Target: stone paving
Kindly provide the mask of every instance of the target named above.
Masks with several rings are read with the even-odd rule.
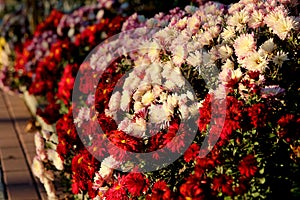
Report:
[[[35,153],[34,138],[34,134],[25,132],[25,126],[32,117],[22,98],[17,95],[12,95],[6,94],[0,91],[0,161],[2,170],[3,182],[3,187],[6,192],[6,197],[10,200],[30,200],[47,199],[45,193],[43,186],[33,177],[30,168]],[[1,192],[1,186],[0,188],[0,194]]]

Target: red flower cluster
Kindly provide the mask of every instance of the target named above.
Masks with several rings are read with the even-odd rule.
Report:
[[[226,142],[232,133],[234,131],[240,128],[241,126],[243,102],[231,96],[226,96],[226,107],[224,104],[223,100],[219,99],[215,99],[213,95],[208,94],[203,102],[203,106],[199,109],[200,115],[198,122],[198,126],[200,131],[202,132],[206,131],[210,123],[212,123],[210,128],[209,135],[210,145],[214,141],[218,140],[218,136],[220,135],[220,139],[218,143],[221,146]],[[224,124],[222,123],[222,119],[225,119]],[[212,106],[214,106],[213,113],[212,112]]]
[[[247,109],[248,113],[248,115],[250,118],[250,122],[254,127],[255,128],[261,127],[265,126],[265,125],[267,121],[267,115],[268,113],[266,107],[263,103],[258,103],[253,105]]]
[[[233,194],[232,183],[233,185],[233,178],[231,176],[225,175],[219,175],[213,179],[212,185],[212,189],[215,191],[220,191],[229,196],[232,196]]]
[[[257,162],[255,158],[252,154],[249,154],[241,160],[238,166],[238,168],[240,172],[241,175],[247,177],[245,178],[250,178],[254,176],[258,169],[257,164]]]
[[[58,99],[60,99],[65,103],[63,104],[68,105],[70,101],[71,96],[71,92],[73,88],[76,74],[78,70],[78,64],[74,63],[75,64],[68,64],[66,65],[61,79],[59,83],[58,84],[58,91],[56,95]]]
[[[150,194],[146,196],[146,200],[169,200],[174,199],[173,193],[171,191],[169,187],[168,187],[166,182],[162,180],[160,180],[153,184],[151,195]]]
[[[37,36],[41,34],[46,30],[55,30],[57,27],[60,21],[64,14],[61,12],[57,10],[53,9],[49,15],[42,23],[38,24],[34,33],[35,36]]]
[[[87,191],[89,196],[89,197],[93,198],[96,196],[96,192],[93,188],[93,177],[95,173],[99,167],[100,163],[92,156],[91,156],[87,150],[83,150],[73,157],[72,162],[72,190],[74,194],[77,194],[82,191]]]
[[[57,80],[59,80],[60,76],[60,70],[61,72],[60,65],[61,63],[63,58],[68,57],[68,53],[71,47],[71,45],[68,40],[63,40],[65,41],[58,40],[58,41],[52,44],[49,54],[37,63],[37,66],[35,70],[35,75],[32,83],[30,86],[29,91],[31,94],[38,95],[45,95],[49,92],[54,95],[54,91],[57,86]]]
[[[134,199],[140,196],[147,191],[149,186],[149,182],[148,180],[143,174],[139,173],[130,173],[128,174],[118,178],[119,179],[112,184],[112,185],[104,195],[105,198],[110,200],[119,199],[125,200]],[[129,194],[132,198],[128,198],[128,192]]]
[[[278,132],[277,133],[279,136],[280,137],[284,138],[289,141],[294,138],[296,139],[299,138],[300,134],[300,117],[293,114],[288,114],[281,116],[281,118],[277,122],[279,126],[280,127]]]
[[[75,125],[73,123],[73,116],[72,109],[70,109],[68,114],[63,115],[57,122],[56,125],[56,129],[58,137],[58,140],[57,151],[63,161],[64,160],[69,157],[68,156],[73,154],[77,150],[82,148],[82,145],[79,138],[77,134]]]

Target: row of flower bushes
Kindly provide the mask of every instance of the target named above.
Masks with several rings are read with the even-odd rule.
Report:
[[[2,87],[26,90],[38,100],[37,114],[48,124],[55,126],[55,131],[42,130],[35,134],[36,152],[32,167],[33,172],[44,185],[49,198],[58,198],[53,181],[61,178],[61,184],[71,196],[80,194],[87,198],[96,199],[276,199],[298,199],[300,195],[300,148],[299,85],[298,76],[300,68],[299,45],[300,26],[299,4],[292,0],[243,0],[230,6],[212,2],[202,2],[182,8],[175,8],[165,13],[158,13],[152,17],[135,14],[127,17],[116,14],[109,3],[82,7],[67,15],[54,9],[44,22],[38,25],[32,38],[28,39],[17,52],[14,67],[4,62],[1,73]]]

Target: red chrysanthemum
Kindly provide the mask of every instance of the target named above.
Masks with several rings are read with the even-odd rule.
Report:
[[[124,180],[124,183],[127,189],[132,196],[136,197],[141,195],[141,193],[146,191],[148,187],[148,181],[146,177],[143,174],[139,173],[130,173],[127,175],[126,176]]]
[[[219,175],[213,179],[212,189],[215,191],[220,191],[227,195],[231,196],[233,193],[232,185],[233,181],[232,177],[225,175]]]
[[[170,190],[165,181],[161,180],[158,180],[153,186],[151,194],[150,194],[146,196],[146,200],[169,200],[173,199],[171,190]]]
[[[262,127],[266,124],[267,114],[266,106],[262,103],[258,103],[251,106],[251,107],[247,109],[248,113],[249,118],[250,116],[250,121],[254,128]]]
[[[184,154],[184,160],[187,162],[189,162],[194,159],[199,155],[200,148],[198,144],[193,143],[187,150]]]
[[[180,195],[181,195],[180,199],[185,200],[200,200],[205,199],[204,190],[204,189],[200,187],[203,186],[205,181],[202,180],[198,177],[191,175],[193,176],[188,177],[185,183],[183,183],[180,187]]]
[[[248,178],[254,176],[258,169],[257,164],[255,157],[251,154],[249,154],[241,160],[238,166],[238,168],[240,172],[240,174]]]

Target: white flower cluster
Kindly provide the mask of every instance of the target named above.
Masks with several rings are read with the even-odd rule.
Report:
[[[165,63],[154,63],[148,66],[145,65],[136,67],[129,74],[125,81],[121,91],[117,91],[110,97],[109,108],[105,110],[106,115],[111,117],[115,120],[120,122],[118,128],[119,129],[133,136],[143,138],[156,133],[157,129],[163,128],[167,126],[174,116],[176,109],[178,109],[182,119],[186,119],[193,115],[198,108],[191,103],[188,107],[187,103],[194,100],[194,96],[192,92],[186,88],[186,83],[178,67],[174,66],[170,61]],[[126,113],[121,116],[120,113]],[[147,130],[151,130],[149,134]]]
[[[57,199],[55,188],[53,183],[54,179],[54,175],[53,171],[50,170],[45,167],[45,163],[49,162],[56,167],[57,170],[63,170],[64,166],[62,161],[55,149],[56,145],[54,144],[56,139],[47,132],[45,131],[44,130],[42,135],[40,132],[36,132],[34,136],[34,140],[36,148],[36,154],[37,154],[34,158],[31,166],[33,174],[37,177],[44,186],[46,191],[49,198],[50,199]],[[52,148],[46,148],[45,149],[46,145],[45,143],[49,144]]]

